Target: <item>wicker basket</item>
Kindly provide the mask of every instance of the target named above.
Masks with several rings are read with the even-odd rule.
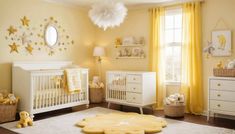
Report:
[[[184,114],[185,110],[184,112],[185,106],[186,105],[165,105],[164,108],[164,112],[165,116],[172,117],[184,117]]]
[[[15,120],[17,107],[17,104],[11,105],[4,104],[0,104],[0,123],[11,121]]]
[[[89,93],[90,104],[91,103],[99,103],[103,102],[103,88],[90,88]]]
[[[214,76],[221,77],[235,77],[235,69],[218,69],[214,68],[213,71]]]

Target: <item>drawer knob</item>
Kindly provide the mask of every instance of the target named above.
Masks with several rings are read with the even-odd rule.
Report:
[[[136,80],[134,77],[133,80]]]
[[[219,97],[222,95],[218,94],[216,95]]]
[[[218,104],[217,107],[220,107],[222,105]]]
[[[219,84],[218,82],[217,86],[221,86],[220,82]]]
[[[135,97],[133,97],[133,100],[135,100]]]
[[[136,88],[133,88],[134,91]]]

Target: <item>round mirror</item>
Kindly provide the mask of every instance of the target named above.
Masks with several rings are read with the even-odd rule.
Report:
[[[52,47],[56,45],[58,38],[58,33],[56,27],[52,26],[53,25],[48,25],[45,30],[45,38],[46,44],[50,47]]]

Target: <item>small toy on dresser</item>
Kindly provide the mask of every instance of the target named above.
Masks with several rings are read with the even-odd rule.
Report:
[[[228,60],[228,62],[224,64],[222,61],[218,61],[220,62],[216,64],[216,68],[215,66],[213,70],[213,75],[217,77],[235,77],[235,59],[233,60]]]
[[[24,111],[20,112],[19,116],[20,114],[20,118],[19,122],[18,122],[16,127],[19,128],[30,126],[33,126],[33,120],[29,117],[29,113],[25,111]]]

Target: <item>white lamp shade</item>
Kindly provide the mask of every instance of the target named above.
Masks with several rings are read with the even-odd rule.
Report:
[[[93,56],[105,56],[105,51],[103,47],[95,47],[93,51]]]

